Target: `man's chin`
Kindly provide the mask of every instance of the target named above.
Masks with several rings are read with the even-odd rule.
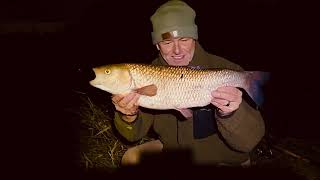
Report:
[[[184,66],[188,65],[188,61],[185,59],[174,59],[171,61],[175,64],[173,65],[180,66]]]

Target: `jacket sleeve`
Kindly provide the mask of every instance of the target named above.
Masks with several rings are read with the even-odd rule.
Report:
[[[130,142],[134,142],[139,140],[147,134],[150,128],[153,123],[153,119],[154,117],[150,114],[145,113],[141,111],[140,111],[138,116],[136,120],[132,123],[128,123],[120,118],[120,113],[116,111],[115,113],[114,120],[115,126],[119,133]]]
[[[232,116],[225,118],[219,117],[216,112],[217,125],[220,133],[223,137],[227,144],[236,150],[243,152],[250,152],[259,142],[265,134],[265,126],[264,121],[259,111],[251,107],[247,102],[243,100],[238,110],[236,110]]]
[[[144,112],[140,110],[137,119],[132,123],[128,123],[121,119],[119,112],[115,111],[114,121],[115,125],[116,128],[121,135],[129,141],[132,142],[137,141],[146,136],[149,130],[152,125],[154,120],[154,116],[152,114]],[[161,64],[159,59],[157,58],[152,61],[152,64],[156,64],[159,65]]]

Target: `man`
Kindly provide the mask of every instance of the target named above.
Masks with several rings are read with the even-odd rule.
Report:
[[[188,109],[182,109],[163,111],[150,111],[138,107],[137,102],[140,95],[136,93],[131,93],[127,95],[114,95],[112,99],[117,111],[115,114],[115,127],[119,130],[120,134],[130,141],[136,141],[145,136],[151,127],[158,134],[159,139],[128,149],[122,159],[122,165],[129,165],[138,164],[143,153],[150,152],[160,152],[170,150],[187,149],[191,151],[192,160],[195,164],[238,165],[246,165],[250,164],[250,158],[249,153],[254,148],[264,135],[265,131],[264,122],[259,111],[251,107],[242,98],[242,92],[238,89],[234,87],[221,87],[212,93],[212,100],[210,106]],[[223,58],[207,53],[198,42],[197,27],[195,23],[195,11],[184,2],[176,0],[172,0],[164,4],[152,15],[151,20],[153,27],[152,37],[153,41],[160,53],[159,57],[154,60],[151,64],[160,65],[187,66],[206,68],[229,68],[242,71],[241,67]],[[180,118],[175,112],[180,112],[184,118]]]

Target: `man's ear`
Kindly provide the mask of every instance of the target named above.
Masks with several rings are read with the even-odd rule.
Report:
[[[157,43],[156,46],[157,50],[160,50],[159,45]]]

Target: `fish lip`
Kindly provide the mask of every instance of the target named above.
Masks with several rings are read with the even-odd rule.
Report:
[[[89,84],[93,86],[100,85],[100,83],[99,83],[94,79],[90,81],[89,80]]]

